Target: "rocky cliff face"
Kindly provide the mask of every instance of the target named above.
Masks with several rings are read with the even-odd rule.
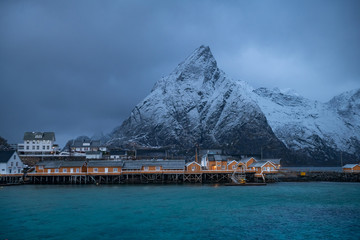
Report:
[[[200,144],[204,148],[221,147],[240,154],[259,154],[262,148],[265,156],[286,158],[290,162],[305,163],[313,161],[315,163],[333,163],[339,160],[338,152],[347,152],[351,158],[359,155],[359,145],[360,133],[359,129],[360,117],[359,90],[343,94],[324,104],[306,99],[293,93],[288,92],[284,93],[277,89],[270,90],[263,88],[255,90],[245,82],[231,79],[222,71],[218,67],[209,47],[202,46],[197,49],[169,75],[161,79],[157,82],[148,96],[133,109],[129,118],[109,135],[108,145],[126,145],[133,144],[152,147],[163,146],[175,146],[182,149],[191,148],[196,144]]]

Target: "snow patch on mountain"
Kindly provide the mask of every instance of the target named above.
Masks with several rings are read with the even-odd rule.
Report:
[[[351,153],[355,153],[356,147],[352,145],[350,138],[360,139],[360,133],[358,125],[351,125],[346,119],[354,116],[354,113],[349,109],[356,109],[356,104],[349,105],[349,99],[353,96],[352,92],[341,95],[335,98],[328,103],[323,103],[307,99],[299,95],[289,94],[276,90],[272,90],[264,88],[259,88],[254,91],[257,95],[257,103],[265,114],[269,123],[277,137],[285,143],[287,147],[297,150],[304,148],[314,149],[318,147],[318,143],[314,141],[314,136],[318,136],[332,148]],[[359,118],[355,122],[359,123]]]

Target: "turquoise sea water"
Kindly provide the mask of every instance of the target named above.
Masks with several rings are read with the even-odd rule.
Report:
[[[341,183],[313,182],[311,183],[278,183],[265,186],[239,187],[229,187],[218,185],[106,185],[98,186],[90,185],[78,186],[58,185],[54,186],[34,185],[4,187],[0,189],[0,239],[167,239],[360,239],[360,183]]]

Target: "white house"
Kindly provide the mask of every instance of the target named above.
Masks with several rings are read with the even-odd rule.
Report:
[[[102,159],[103,155],[101,151],[90,151],[92,152],[88,151],[90,152],[86,152],[86,159]]]
[[[55,140],[55,133],[53,132],[26,132],[25,131],[23,141],[24,139],[24,143],[20,144],[18,144],[18,151],[20,155],[47,155],[56,154],[59,150],[58,144],[54,144]]]
[[[102,143],[98,140],[73,140],[70,144],[70,148],[71,152],[76,153],[84,153],[98,151],[107,152],[107,147],[101,144]]]
[[[21,174],[23,170],[24,166],[24,165],[16,151],[12,150],[13,151],[1,151],[0,154],[0,174]]]

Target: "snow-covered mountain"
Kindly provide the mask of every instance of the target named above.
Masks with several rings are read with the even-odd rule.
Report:
[[[246,154],[260,153],[262,145],[266,145],[276,153],[286,149],[283,143],[277,139],[269,126],[263,113],[252,97],[252,89],[246,82],[233,80],[217,67],[217,63],[208,47],[201,46],[197,49],[169,75],[161,79],[156,83],[151,92],[144,100],[135,107],[130,116],[122,125],[114,130],[111,136],[110,144],[116,145],[128,142],[135,142],[140,145],[155,146],[162,146],[175,145],[184,148],[193,148],[197,143],[204,147],[225,147],[231,149],[236,149]]]
[[[297,94],[290,94],[282,92],[276,88],[272,90],[264,88],[260,88],[253,91],[257,94],[257,102],[267,119],[276,136],[289,148],[296,151],[306,152],[311,157],[316,157],[313,155],[321,155],[316,158],[324,158],[324,161],[331,161],[333,157],[340,159],[336,152],[343,152],[356,155],[359,155],[360,124],[360,119],[359,115],[360,111],[360,90],[348,92],[335,97],[327,103],[323,103],[307,99]]]
[[[195,144],[199,144],[203,147],[221,147],[244,154],[259,154],[262,148],[265,155],[289,158],[288,161],[298,162],[298,158],[309,162],[314,155],[317,162],[322,161],[334,162],[339,151],[347,152],[352,156],[359,156],[360,124],[360,116],[359,91],[348,92],[336,97],[327,103],[322,103],[303,98],[293,91],[261,88],[255,90],[245,82],[229,78],[224,72],[219,69],[209,47],[201,46],[175,68],[173,72],[157,82],[148,96],[133,109],[131,116],[112,132],[108,144],[113,145],[125,145],[130,143],[145,146],[167,146],[172,145],[182,148],[192,148]]]

